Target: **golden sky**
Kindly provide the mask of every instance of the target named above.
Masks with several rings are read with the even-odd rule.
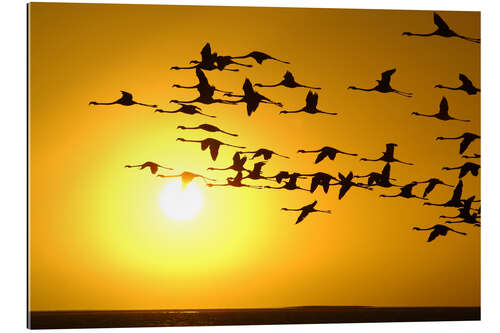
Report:
[[[359,162],[359,157],[378,158],[388,142],[397,142],[396,157],[416,165],[392,164],[392,175],[399,185],[435,177],[456,185],[459,171],[441,171],[442,166],[460,166],[466,161],[458,153],[459,141],[434,141],[437,136],[455,137],[465,132],[480,133],[480,96],[432,88],[437,84],[459,86],[458,73],[464,73],[480,88],[480,46],[460,39],[405,37],[402,32],[433,32],[432,11],[405,11],[128,5],[64,4],[32,3],[29,8],[30,90],[29,118],[30,310],[137,309],[243,307],[269,307],[313,305],[430,306],[478,306],[480,302],[480,229],[458,223],[451,227],[469,234],[465,237],[454,233],[427,244],[427,233],[410,230],[414,226],[426,227],[444,222],[438,215],[454,215],[456,209],[424,206],[419,199],[379,198],[379,194],[397,194],[398,188],[367,190],[353,188],[339,201],[337,186],[326,195],[319,189],[315,192],[204,187],[202,180],[194,180],[203,192],[204,206],[198,216],[186,222],[171,221],[163,213],[157,201],[166,181],[123,165],[154,161],[176,169],[172,172],[193,171],[224,182],[233,172],[206,171],[206,167],[227,167],[236,149],[222,146],[216,163],[196,144],[178,142],[177,137],[200,139],[211,137],[254,150],[263,146],[292,157],[288,159],[273,157],[263,169],[265,176],[286,170],[308,173],[316,172],[365,174],[383,169],[384,162]],[[240,60],[254,65],[236,72],[205,71],[212,85],[240,94],[244,78],[263,83],[277,83],[288,69],[298,82],[320,87],[318,108],[339,116],[299,114],[280,116],[278,106],[263,105],[249,118],[244,105],[200,105],[205,113],[216,115],[216,119],[178,114],[160,114],[141,106],[88,106],[89,100],[114,101],[122,90],[132,92],[136,100],[166,109],[178,108],[168,100],[196,98],[196,91],[172,88],[172,84],[196,85],[194,70],[174,71],[168,68],[200,58],[199,52],[207,41],[218,54],[235,56],[258,50],[292,63],[288,65],[267,60],[260,66],[251,59]],[[480,38],[480,12],[438,12],[455,32]],[[283,103],[286,110],[302,108],[308,89],[258,88],[263,95]],[[391,86],[414,93],[414,97],[346,90],[347,86],[373,87],[382,72],[396,67]],[[295,153],[299,149],[315,149],[328,145],[360,156],[338,155],[336,159],[314,164],[315,156]],[[473,121],[466,123],[411,116],[411,112],[437,113],[442,96],[448,99],[451,115]],[[280,211],[281,207],[298,208],[316,200],[320,209],[332,209],[332,215],[315,213],[296,226],[297,213]],[[193,126],[207,122],[239,136],[176,129],[177,125]],[[480,179],[467,174],[464,179],[464,197],[480,194]],[[429,196],[431,203],[449,200],[453,189],[439,186]],[[470,145],[469,154],[481,152],[478,140]],[[414,191],[420,195],[426,185],[419,185]]]

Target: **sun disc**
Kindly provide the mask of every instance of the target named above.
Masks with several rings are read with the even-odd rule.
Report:
[[[201,209],[203,202],[202,192],[196,184],[192,182],[185,188],[182,188],[182,184],[180,180],[176,180],[168,183],[161,192],[160,197],[160,206],[164,214],[169,218],[176,221],[183,221],[188,220],[196,216]]]

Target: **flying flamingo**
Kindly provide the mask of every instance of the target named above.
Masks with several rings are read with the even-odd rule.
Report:
[[[189,140],[182,138],[177,138],[178,141],[186,142],[190,142],[201,143],[201,147],[202,151],[206,150],[208,147],[210,150],[210,152],[212,160],[215,161],[217,158],[220,146],[224,145],[237,148],[247,148],[245,147],[237,146],[221,142],[221,141],[212,138],[208,138],[203,140]]]
[[[242,178],[244,179],[248,178],[249,179],[255,180],[264,179],[268,180],[271,178],[269,177],[262,176],[262,167],[267,163],[262,161],[260,162],[255,163],[252,170],[248,171],[248,175]]]
[[[445,183],[439,179],[435,178],[431,178],[425,181],[417,182],[418,183],[428,183],[428,185],[425,189],[423,195],[424,198],[426,198],[428,194],[432,192],[436,185],[442,185],[450,187],[454,187],[451,185],[449,185]]]
[[[134,168],[136,167],[141,169],[139,170],[142,170],[149,167],[151,174],[156,174],[156,173],[160,167],[161,168],[168,170],[174,170],[171,168],[162,166],[154,162],[151,162],[149,161],[139,165],[125,165],[126,168]]]
[[[354,178],[368,178],[367,183],[368,186],[372,186],[391,187],[395,186],[397,187],[401,187],[398,185],[393,184],[389,181],[392,180],[396,180],[395,178],[391,178],[390,175],[390,171],[391,167],[390,163],[386,163],[381,173],[373,172],[370,173],[366,175],[360,176],[354,176]]]
[[[458,207],[459,214],[455,216],[447,216],[441,215],[440,218],[453,218],[451,219],[458,218],[467,219],[471,217],[472,216],[470,213],[472,209],[472,204],[475,200],[475,196],[473,196],[464,201],[463,199],[463,206],[459,208]]]
[[[219,70],[224,70],[227,65],[233,64],[246,67],[253,67],[252,65],[248,64],[243,64],[238,62],[232,61],[233,57],[229,56],[217,56],[215,61]]]
[[[282,189],[293,190],[297,189],[307,191],[307,189],[302,188],[297,185],[297,179],[302,178],[300,173],[293,173],[289,175],[288,179],[283,186],[280,187],[264,186],[264,188],[273,189]]]
[[[182,172],[181,174],[175,175],[164,175],[160,174],[156,176],[163,178],[181,177],[182,187],[183,189],[187,187],[188,184],[192,182],[194,178],[201,178],[208,185],[207,180],[214,181],[216,180],[214,179],[208,178],[201,175],[189,172]]]
[[[458,87],[450,87],[444,86],[440,84],[436,85],[435,88],[439,88],[453,90],[462,90],[466,92],[466,93],[470,95],[474,95],[481,91],[481,90],[475,87],[469,79],[465,75],[460,73],[459,75],[459,79],[462,83],[462,85]]]
[[[413,165],[413,163],[404,162],[394,158],[394,148],[399,145],[393,143],[389,143],[387,144],[386,145],[386,151],[382,153],[384,155],[383,156],[377,159],[372,159],[362,158],[359,160],[364,161],[384,161],[389,163],[393,162],[397,162],[408,165]]]
[[[274,176],[268,177],[266,178],[271,179],[275,179],[275,180],[279,185],[282,181],[282,180],[291,178],[292,175],[300,175],[297,173],[291,173],[287,171],[280,171],[279,173]],[[307,177],[301,176],[297,176],[298,179],[304,179]]]
[[[117,100],[113,102],[97,102],[93,101],[89,102],[89,105],[110,105],[117,104],[125,106],[130,106],[135,104],[150,107],[154,107],[155,109],[158,105],[153,105],[141,103],[134,101],[133,98],[132,94],[129,93],[125,91],[121,91],[122,97]]]
[[[235,134],[224,131],[213,125],[207,124],[202,124],[195,127],[191,127],[181,126],[182,125],[177,126],[177,129],[184,129],[182,130],[191,129],[201,129],[210,132],[219,132],[233,136],[238,136],[238,134]]]
[[[312,89],[322,89],[319,87],[313,87],[300,84],[296,82],[293,75],[290,71],[286,71],[286,72],[283,77],[283,80],[276,84],[266,85],[258,83],[254,84],[255,86],[260,87],[272,87],[283,86],[288,88],[292,88],[301,87]]]
[[[453,140],[462,139],[462,141],[460,145],[459,153],[462,154],[464,153],[472,142],[477,139],[480,139],[480,136],[472,133],[466,132],[467,133],[463,133],[461,136],[455,137],[437,137],[436,140]]]
[[[304,220],[310,213],[315,212],[319,212],[331,214],[331,210],[319,210],[315,209],[316,203],[317,205],[317,200],[314,201],[314,202],[301,208],[297,209],[281,208],[281,210],[288,211],[301,211],[301,213],[298,218],[295,224],[297,224]]]
[[[415,36],[426,37],[430,36],[453,37],[457,37],[469,41],[476,43],[480,43],[480,38],[472,38],[459,35],[457,33],[450,29],[448,25],[444,21],[438,14],[434,12],[433,15],[434,20],[434,24],[439,28],[433,32],[429,33],[419,33],[403,32],[402,36],[403,35],[408,36]]]
[[[456,167],[444,167],[441,169],[446,170],[453,170],[460,169],[459,178],[461,178],[468,174],[470,172],[473,176],[477,176],[479,172],[479,170],[481,166],[478,164],[470,162],[465,162],[462,166]]]
[[[287,156],[281,155],[275,152],[268,149],[262,148],[255,151],[250,151],[244,152],[240,151],[240,153],[245,154],[255,154],[250,158],[252,159],[256,158],[260,156],[263,156],[265,160],[269,160],[272,156],[272,155],[276,155],[281,157],[289,159],[289,157]]]
[[[430,115],[426,114],[422,114],[417,112],[412,112],[412,115],[428,117],[433,117],[443,121],[454,120],[466,122],[470,122],[470,120],[468,120],[458,119],[450,116],[448,112],[449,108],[447,100],[444,96],[440,103],[440,109],[438,113]]]
[[[328,193],[329,188],[331,185],[330,181],[331,182],[332,180],[339,181],[337,178],[329,174],[322,172],[316,172],[318,173],[310,174],[303,174],[302,176],[308,177],[312,177],[311,180],[310,193],[314,193],[314,192],[318,186],[322,186],[325,194]]]
[[[354,176],[352,172],[352,171],[346,176],[345,176],[339,172],[338,174],[340,181],[336,183],[330,184],[331,185],[341,185],[338,198],[339,200],[343,198],[349,189],[354,186],[355,187],[363,188],[368,190],[372,190],[372,189],[365,186],[365,185],[352,182],[352,180]]]
[[[408,92],[403,92],[392,88],[390,84],[391,77],[396,71],[396,69],[392,69],[386,71],[381,74],[381,80],[375,80],[378,82],[377,86],[376,86],[372,88],[361,88],[353,86],[349,86],[348,89],[358,90],[365,91],[375,91],[383,93],[389,93],[393,92],[401,95],[407,97],[412,97],[413,94]]]
[[[169,69],[173,70],[190,69],[196,68],[210,71],[218,68],[216,62],[218,57],[217,53],[212,53],[210,43],[206,43],[201,52],[202,57],[201,61],[195,60],[190,61],[190,64],[195,64],[192,66],[184,67],[174,66]],[[222,70],[234,71],[238,71],[238,69],[229,69],[223,68]]]
[[[463,183],[461,179],[455,188],[453,192],[452,198],[448,201],[444,203],[440,204],[431,203],[429,202],[425,202],[424,205],[438,206],[459,208],[463,207],[463,200],[461,199],[463,187]]]
[[[311,91],[309,91],[306,97],[306,106],[298,110],[294,111],[280,111],[280,114],[295,113],[305,112],[311,114],[315,114],[319,113],[331,115],[336,115],[339,113],[334,113],[322,111],[317,109],[318,98],[318,94]]]
[[[480,227],[481,226],[480,221],[477,220],[479,214],[475,213],[471,215],[467,217],[466,217],[462,220],[450,221],[446,221],[444,222],[448,224],[459,223],[464,223],[471,224],[475,226]]]
[[[204,113],[200,112],[202,110],[198,106],[180,103],[181,107],[179,109],[170,111],[168,110],[156,109],[155,112],[164,113],[182,113],[190,115],[198,114],[209,117],[214,118],[216,118],[216,116],[209,115]]]
[[[233,178],[231,177],[226,178],[227,182],[226,184],[208,184],[206,185],[210,187],[217,186],[223,186],[242,187],[246,187],[258,189],[262,189],[262,186],[257,186],[249,185],[241,183],[242,179],[243,179],[242,172],[238,170],[237,176]]]
[[[412,182],[412,183],[402,186],[400,190],[400,193],[395,195],[389,195],[381,194],[380,197],[402,197],[407,199],[412,198],[416,198],[424,200],[428,200],[428,199],[424,197],[420,197],[412,193],[412,188],[418,184],[417,182]]]
[[[233,156],[233,164],[228,167],[224,168],[216,168],[210,167],[206,170],[227,170],[231,169],[236,171],[239,172],[245,170],[244,165],[247,160],[247,157],[240,158],[242,157],[240,155],[237,151]]]
[[[264,60],[269,60],[267,59],[273,60],[287,64],[291,64],[289,62],[277,59],[269,55],[262,52],[257,51],[253,51],[244,56],[236,56],[231,58],[236,59],[253,58],[258,64],[262,64]]]
[[[175,84],[171,87],[179,88],[188,89],[194,89],[205,90],[203,91],[209,90],[212,88],[216,91],[224,93],[229,93],[231,92],[227,91],[220,90],[211,85],[210,84],[206,76],[202,70],[198,68],[196,68],[196,75],[198,79],[198,84],[197,84],[193,86],[184,86],[177,84]]]
[[[214,99],[213,97],[216,88],[213,86],[206,87],[204,86],[198,86],[197,89],[199,93],[198,97],[192,100],[186,101],[181,101],[174,99],[170,100],[171,103],[176,103],[181,104],[185,103],[189,104],[197,102],[205,104],[221,103],[222,104],[236,104],[232,101],[225,100],[219,99]]]
[[[426,228],[413,227],[413,229],[418,231],[433,230],[430,234],[428,239],[427,242],[430,242],[434,240],[438,235],[444,236],[450,231],[454,232],[459,234],[466,235],[466,233],[457,231],[444,225],[438,224],[437,224],[432,227]]]
[[[282,107],[281,103],[273,101],[254,90],[251,83],[249,79],[247,78],[244,83],[243,86],[244,95],[237,95],[230,93],[223,94],[224,96],[235,97],[240,97],[240,100],[232,101],[233,104],[242,103],[242,102],[247,104],[247,113],[249,117],[254,112],[255,112],[260,103],[272,104],[277,106]]]
[[[303,150],[303,149],[296,151],[299,153],[314,153],[319,152],[319,153],[315,161],[315,164],[317,164],[327,157],[331,160],[334,161],[337,153],[354,156],[357,156],[358,154],[349,153],[341,151],[337,149],[327,146],[326,146],[322,148],[317,150]]]
[[[333,113],[322,111],[317,109],[318,98],[318,94],[311,92],[313,91],[309,91],[306,97],[306,106],[298,110],[294,111],[280,111],[280,114],[295,113],[305,112],[311,114],[316,114],[318,113],[332,115],[336,115],[339,113]]]

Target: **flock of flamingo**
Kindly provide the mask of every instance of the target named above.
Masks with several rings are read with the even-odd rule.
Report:
[[[214,179],[198,174],[186,171],[178,174],[166,175],[158,173],[159,169],[174,170],[154,162],[147,162],[137,165],[125,165],[126,168],[149,169],[152,174],[164,178],[180,177],[184,188],[196,178],[201,178],[208,187],[224,186],[263,189],[279,189],[308,191],[313,194],[319,186],[326,194],[332,186],[340,186],[338,200],[342,199],[351,188],[371,190],[376,186],[386,188],[399,187],[399,194],[381,194],[380,197],[387,198],[397,197],[418,199],[428,201],[427,195],[439,185],[454,188],[452,196],[447,202],[441,203],[424,202],[424,205],[451,207],[458,209],[458,214],[454,216],[439,216],[447,221],[443,224],[438,224],[427,228],[413,227],[419,231],[432,230],[427,240],[429,242],[450,232],[466,235],[466,233],[455,230],[444,224],[464,223],[480,227],[480,207],[472,208],[473,203],[480,202],[476,197],[462,198],[463,178],[467,175],[477,176],[481,165],[471,162],[467,162],[460,166],[443,168],[443,170],[459,170],[458,182],[455,186],[445,183],[436,177],[403,185],[394,184],[391,175],[391,164],[398,163],[409,165],[414,164],[394,158],[396,143],[387,143],[386,148],[381,157],[372,159],[363,158],[359,161],[381,161],[386,163],[380,172],[375,171],[365,175],[354,175],[352,171],[345,175],[339,172],[337,177],[324,172],[309,174],[291,171],[281,171],[275,175],[263,176],[262,169],[272,157],[285,158],[289,157],[266,148],[244,151],[245,147],[222,142],[216,139],[193,140],[177,137],[178,141],[189,143],[200,143],[202,152],[209,149],[211,158],[215,161],[222,146],[240,149],[234,153],[231,165],[225,168],[208,168],[208,170],[232,170],[236,172],[236,176],[227,178],[225,183],[216,184]],[[191,66],[182,67],[174,66],[170,70],[183,70],[194,69],[198,83],[191,86],[173,84],[175,88],[196,89],[199,96],[191,100],[181,101],[173,99],[169,102],[179,105],[177,110],[162,110],[156,105],[137,102],[129,92],[121,91],[122,97],[113,102],[90,102],[89,105],[111,105],[116,104],[127,106],[136,104],[153,108],[159,113],[180,113],[215,118],[215,116],[203,113],[201,108],[193,103],[206,104],[245,104],[248,116],[252,115],[257,109],[260,103],[271,104],[283,108],[282,104],[272,100],[256,91],[253,87],[271,87],[304,88],[309,89],[306,99],[306,105],[298,110],[281,110],[279,114],[300,113],[337,115],[317,109],[318,94],[312,91],[322,89],[298,83],[290,71],[286,71],[281,81],[269,84],[253,83],[247,78],[243,83],[241,95],[218,89],[209,82],[203,71],[238,71],[238,68],[225,68],[231,65],[235,66],[252,67],[252,65],[238,62],[234,60],[252,58],[260,65],[265,61],[275,61],[286,64],[290,63],[276,58],[262,52],[254,51],[242,56],[222,56],[212,52],[210,44],[206,43],[201,52],[201,60],[190,60]],[[480,39],[462,36],[451,30],[438,14],[434,13],[434,22],[438,29],[433,32],[425,34],[403,32],[403,36],[430,36],[455,37],[479,44]],[[377,85],[372,88],[361,88],[349,85],[348,89],[384,93],[394,93],[410,98],[413,94],[392,88],[390,82],[395,68],[382,73]],[[359,156],[355,153],[345,152],[329,146],[314,150],[298,149],[297,154],[316,154],[315,164],[321,163],[326,157],[333,162],[338,154],[353,156]],[[479,159],[481,154],[464,155],[470,144],[481,136],[471,133],[465,133],[456,137],[437,137],[436,140],[461,140],[458,154],[467,159]],[[449,87],[438,84],[435,88],[463,91],[469,95],[474,95],[480,92],[464,74],[459,74],[460,86]],[[469,122],[470,120],[455,118],[449,115],[447,98],[443,97],[437,114],[428,114],[412,113],[417,116],[433,117],[442,121],[451,120]],[[301,212],[295,223],[301,223],[310,213],[318,212],[331,214],[331,210],[321,210],[316,208],[318,201],[299,208],[281,208],[285,211]],[[177,126],[182,130],[201,130],[213,133],[217,132],[231,136],[239,135],[205,123],[195,127]],[[244,179],[273,181],[277,185],[251,185],[243,183]],[[427,184],[421,196],[414,194],[412,189],[419,184]],[[300,179],[310,179],[309,188],[300,187],[296,182]],[[253,160],[261,157],[264,160],[254,163],[252,169],[244,167],[248,160]],[[216,92],[222,93],[222,98],[213,98]],[[366,183],[354,181],[367,177]]]

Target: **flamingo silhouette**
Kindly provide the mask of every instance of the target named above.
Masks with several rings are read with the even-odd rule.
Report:
[[[475,213],[461,220],[451,221],[446,221],[444,222],[448,224],[459,223],[464,223],[471,224],[475,226],[480,227],[481,226],[480,221],[477,220],[479,214]]]
[[[440,235],[443,236],[447,235],[448,231],[451,231],[462,235],[466,235],[466,233],[457,231],[447,226],[439,224],[437,224],[432,227],[426,228],[413,227],[413,230],[422,231],[429,230],[433,230],[430,234],[428,239],[427,242],[430,242]]]
[[[215,69],[233,71],[238,71],[238,69],[228,69],[224,68],[220,69],[216,62],[218,57],[217,53],[212,53],[210,43],[206,43],[201,52],[202,57],[201,61],[195,60],[189,62],[196,65],[186,67],[174,66],[169,69],[173,70],[190,69],[196,68],[210,71]]]
[[[381,74],[381,80],[375,80],[378,82],[377,86],[376,86],[372,88],[361,88],[353,86],[349,86],[348,89],[366,91],[375,91],[383,93],[389,93],[393,92],[403,96],[406,97],[412,97],[413,93],[407,92],[403,92],[392,88],[390,84],[391,77],[396,71],[396,69],[392,69],[386,71]]]
[[[413,163],[404,162],[394,158],[394,148],[399,145],[393,143],[390,143],[386,144],[386,151],[382,152],[383,156],[377,159],[372,159],[362,158],[359,160],[364,161],[384,161],[389,163],[393,162],[397,162],[408,165],[413,165]]]
[[[356,187],[363,188],[368,190],[372,190],[372,189],[365,186],[364,184],[360,184],[352,182],[352,180],[354,176],[352,172],[352,171],[346,176],[345,176],[339,172],[338,174],[340,181],[336,183],[331,184],[329,184],[334,186],[336,185],[340,185],[341,187],[339,191],[339,195],[338,198],[339,200],[343,198],[347,192],[351,187]]]
[[[156,176],[163,178],[168,178],[181,177],[182,187],[184,189],[192,182],[194,178],[201,178],[208,186],[207,180],[214,181],[216,180],[194,173],[185,171],[180,174],[174,175],[164,175],[160,174]]]
[[[428,183],[428,184],[424,191],[423,196],[425,198],[426,198],[428,194],[432,192],[436,185],[442,185],[450,187],[454,187],[451,185],[449,185],[437,178],[431,178],[425,181],[417,182],[418,183]]]
[[[332,180],[339,181],[337,178],[329,174],[322,172],[316,172],[318,173],[310,174],[304,174],[301,176],[312,177],[311,180],[310,193],[314,193],[314,192],[318,186],[322,186],[325,194],[328,193],[329,188],[331,185],[330,181],[331,182]]]
[[[156,109],[155,112],[164,113],[182,113],[190,115],[198,114],[209,117],[214,118],[216,118],[216,116],[209,115],[198,111],[202,109],[198,107],[198,106],[180,103],[181,107],[179,109],[170,111],[168,110]]]
[[[296,82],[293,75],[290,71],[286,71],[286,72],[283,77],[283,80],[276,84],[265,85],[263,84],[258,83],[254,84],[255,86],[260,87],[272,87],[283,86],[289,88],[293,88],[302,87],[312,89],[322,89],[319,87],[313,87],[300,84]]]
[[[93,101],[89,102],[89,105],[110,105],[117,104],[125,106],[130,106],[135,104],[149,107],[154,107],[155,109],[158,105],[154,105],[146,104],[134,101],[133,98],[132,94],[129,93],[125,91],[121,91],[122,97],[117,100],[113,102],[97,102]]]
[[[235,134],[224,131],[213,125],[207,124],[202,124],[195,127],[191,127],[181,126],[182,125],[177,126],[177,129],[182,129],[184,130],[189,129],[187,130],[194,129],[201,129],[210,132],[219,132],[233,136],[238,136],[238,134]]]
[[[445,22],[438,14],[434,12],[433,15],[434,23],[438,29],[433,32],[429,33],[419,33],[403,32],[402,36],[403,35],[408,36],[414,36],[427,37],[431,36],[452,37],[457,37],[469,41],[476,43],[480,43],[480,38],[472,38],[459,35],[455,32],[449,28],[449,27]]]
[[[241,97],[241,99],[236,101],[232,101],[233,104],[242,103],[242,102],[247,104],[247,113],[249,117],[254,112],[255,112],[260,103],[272,104],[277,106],[282,107],[281,103],[273,101],[254,90],[251,83],[249,79],[247,78],[244,83],[243,86],[244,95],[236,95],[231,93],[227,93],[223,96],[236,97]]]
[[[314,201],[314,202],[310,204],[297,209],[283,208],[281,208],[281,210],[288,211],[301,211],[301,213],[298,218],[295,224],[297,224],[304,220],[309,214],[315,212],[319,212],[331,214],[331,210],[321,210],[315,209],[316,203],[317,205],[317,200]]]
[[[323,148],[316,150],[305,150],[301,149],[296,152],[301,153],[314,153],[319,152],[319,153],[315,161],[315,164],[317,164],[327,157],[331,160],[334,161],[337,153],[354,156],[357,156],[357,154],[350,153],[344,152],[334,148],[328,146],[324,146]]]
[[[472,142],[477,139],[480,139],[480,136],[472,133],[466,132],[467,133],[463,133],[461,136],[455,137],[437,137],[436,140],[453,140],[462,139],[462,141],[460,145],[459,153],[462,154],[464,153]]]
[[[463,183],[461,179],[454,189],[452,197],[450,200],[444,203],[440,204],[425,202],[424,205],[438,206],[459,208],[463,207],[463,200],[461,199],[463,187]]]
[[[407,199],[412,198],[416,198],[424,200],[428,200],[428,199],[424,197],[420,197],[412,193],[412,191],[413,187],[417,185],[418,183],[414,181],[412,183],[402,186],[400,190],[400,193],[395,195],[389,195],[381,194],[380,197],[402,197]]]
[[[282,155],[268,149],[262,148],[255,151],[248,151],[246,152],[240,151],[240,153],[245,154],[255,154],[250,158],[252,159],[256,158],[260,156],[263,156],[265,160],[269,160],[272,156],[272,155],[276,155],[281,157],[289,159],[289,157],[287,156]]]
[[[473,176],[477,176],[479,172],[480,166],[480,165],[475,163],[469,162],[465,162],[462,166],[456,167],[444,167],[441,169],[446,170],[453,170],[460,169],[459,178],[461,178],[468,174],[470,172]]]
[[[178,141],[186,142],[190,142],[201,143],[201,147],[202,151],[206,150],[208,147],[210,150],[210,152],[212,160],[215,161],[217,158],[220,146],[224,145],[237,148],[244,148],[246,147],[237,146],[221,142],[221,141],[211,138],[207,138],[203,140],[189,140],[182,138],[177,138]]]
[[[306,106],[298,110],[294,111],[280,111],[280,114],[295,113],[305,112],[311,114],[315,114],[319,113],[331,115],[337,115],[337,113],[335,113],[325,112],[317,109],[318,98],[318,94],[311,92],[313,91],[309,91],[306,97]]]
[[[291,64],[289,62],[277,59],[269,55],[262,52],[257,51],[253,51],[243,56],[235,56],[231,58],[236,59],[253,58],[258,64],[262,64],[264,60],[269,60],[267,59],[273,60],[287,64]]]
[[[301,174],[295,173],[291,173],[287,171],[280,171],[279,173],[274,176],[268,177],[266,178],[271,179],[275,179],[275,180],[279,185],[282,181],[282,180],[291,178],[293,174],[294,175],[299,175],[299,176],[296,177],[299,179],[305,179],[306,177],[300,175]]]
[[[140,168],[140,170],[142,170],[149,167],[151,174],[156,174],[159,168],[162,168],[168,170],[174,170],[171,168],[162,166],[157,163],[149,161],[139,165],[125,165],[126,168]]]
[[[246,67],[253,67],[252,65],[248,64],[243,64],[238,62],[232,61],[233,57],[229,56],[217,56],[215,61],[219,70],[224,70],[227,65],[233,64]]]
[[[222,104],[236,104],[232,101],[225,100],[219,99],[214,99],[213,96],[215,92],[216,88],[213,86],[205,87],[207,86],[198,86],[197,89],[199,93],[198,97],[192,100],[186,101],[181,101],[174,99],[170,100],[171,103],[177,103],[179,104],[188,103],[188,104],[197,102],[205,104],[221,103]]]
[[[371,186],[392,187],[392,186],[401,187],[398,185],[393,184],[389,181],[392,180],[397,180],[395,179],[390,177],[390,171],[391,167],[390,163],[386,163],[381,173],[373,172],[370,173],[366,175],[360,176],[354,176],[354,178],[368,178],[367,185]]]
[[[227,170],[231,169],[236,171],[239,172],[245,170],[244,165],[247,160],[247,157],[240,158],[242,157],[240,155],[237,151],[233,156],[233,164],[228,167],[224,168],[216,168],[210,167],[206,170]]]
[[[226,184],[208,184],[206,185],[210,187],[217,186],[223,186],[242,187],[246,187],[258,189],[262,189],[262,186],[255,186],[241,183],[242,179],[243,179],[242,172],[238,170],[237,176],[233,178],[231,177],[226,178],[227,182]]]
[[[443,121],[454,120],[466,122],[470,122],[470,120],[468,120],[458,119],[450,116],[448,112],[449,107],[448,105],[447,98],[443,97],[440,103],[440,108],[438,113],[430,115],[426,114],[422,114],[417,112],[412,112],[412,115],[428,117],[433,117]]]
[[[263,161],[255,163],[252,170],[248,171],[248,175],[242,178],[244,179],[248,178],[249,179],[255,180],[264,179],[269,180],[270,177],[268,177],[262,176],[262,167],[267,163]]]
[[[287,182],[286,180],[284,185],[280,187],[264,186],[264,188],[273,189],[280,189],[293,190],[297,189],[307,191],[307,189],[302,188],[297,185],[297,179],[302,178],[300,173],[293,173],[289,175],[288,180]]]
[[[211,85],[210,84],[206,76],[203,71],[199,68],[196,68],[196,75],[198,79],[198,84],[197,84],[193,86],[183,86],[178,84],[174,84],[172,87],[178,88],[189,89],[197,89],[205,91],[208,90],[208,91],[213,88],[216,91],[224,93],[229,93],[231,92],[227,91],[220,90]]]
[[[467,77],[466,75],[460,73],[459,75],[459,79],[462,83],[462,85],[458,87],[450,87],[444,86],[440,84],[436,85],[435,88],[447,89],[452,90],[462,90],[466,92],[466,93],[470,95],[474,95],[481,91],[481,90],[475,87],[472,83]]]
[[[458,208],[459,214],[455,216],[447,216],[441,215],[440,218],[453,218],[451,219],[457,218],[468,219],[472,216],[470,213],[472,209],[472,204],[475,200],[475,196],[473,196],[463,201],[462,207]]]

